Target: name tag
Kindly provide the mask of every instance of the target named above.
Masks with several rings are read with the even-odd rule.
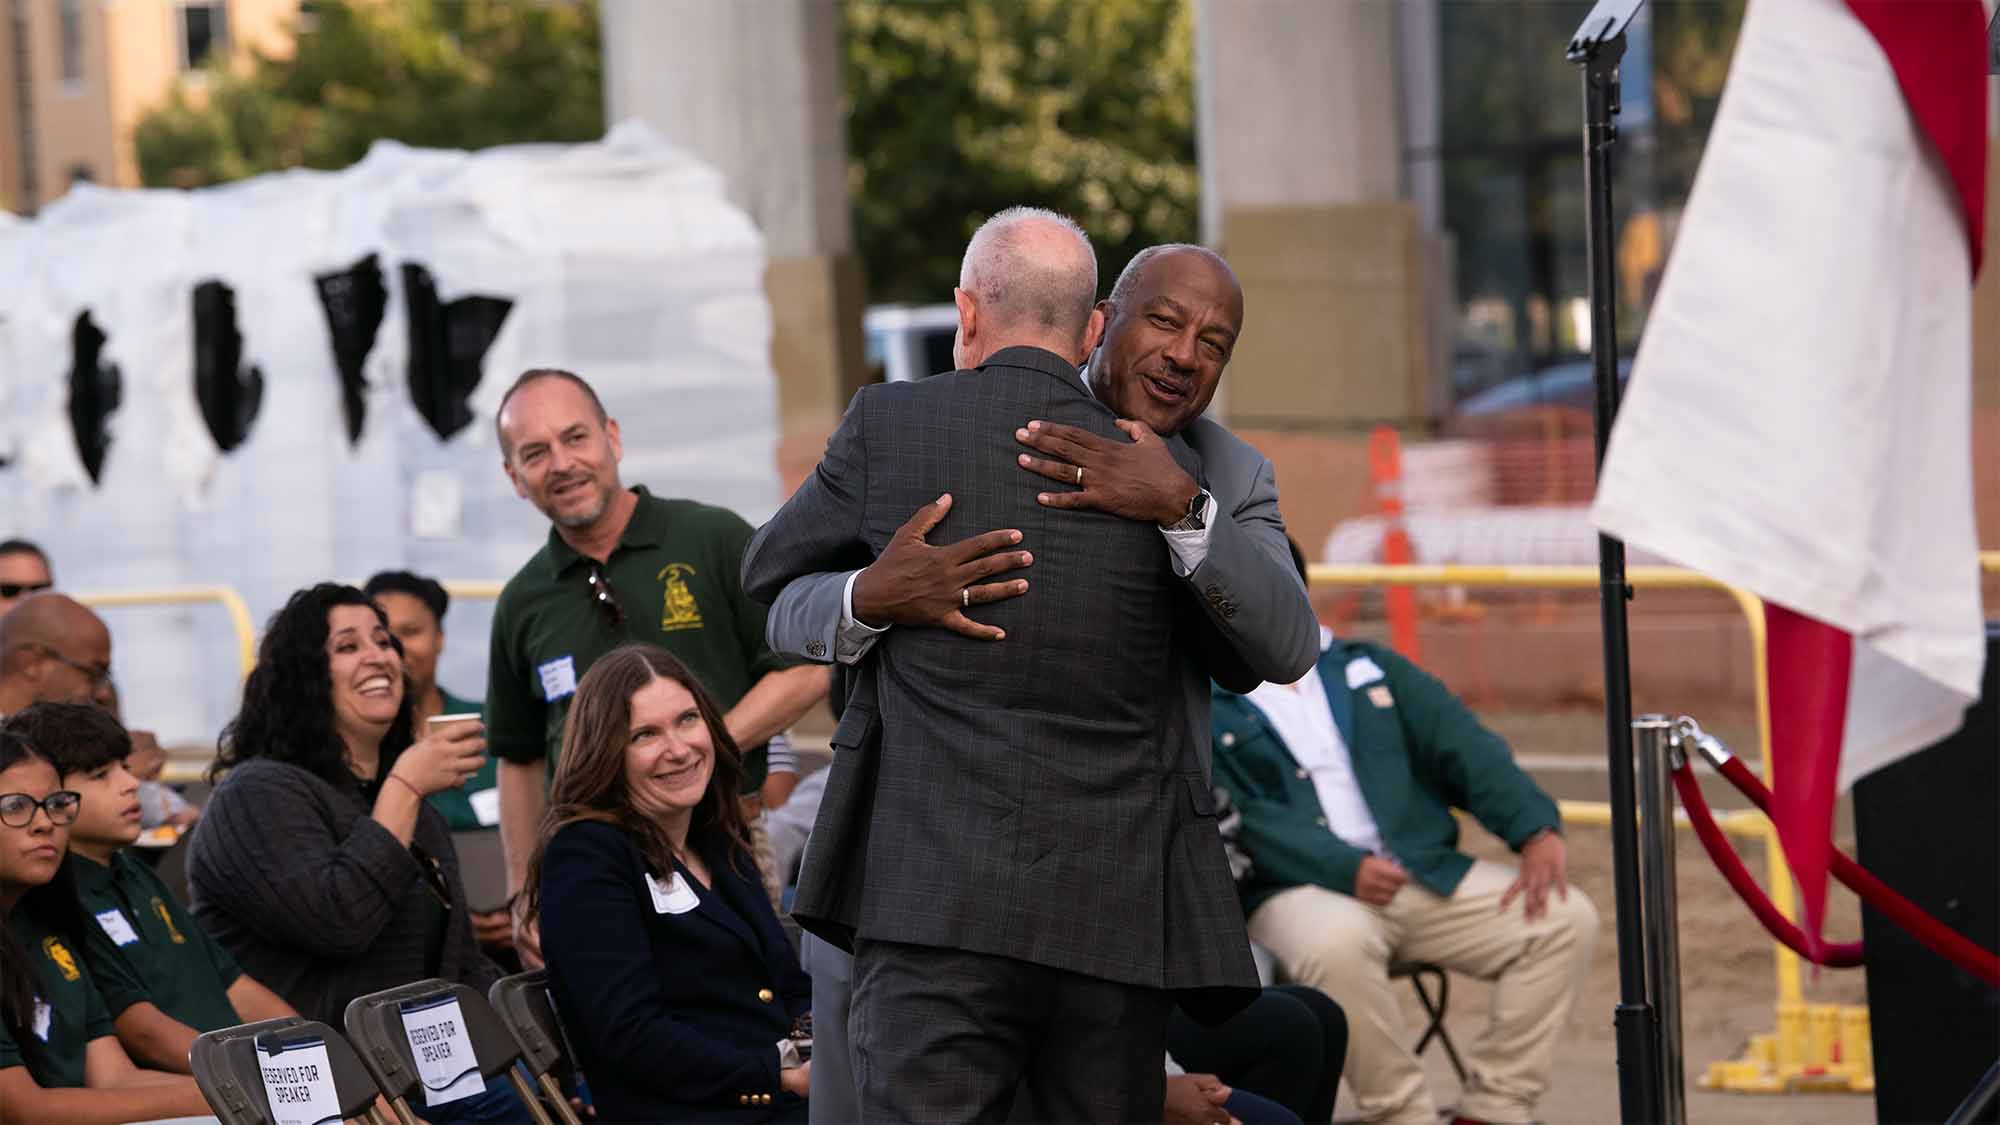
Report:
[[[402,1020],[428,1106],[443,1105],[484,1092],[485,1082],[478,1068],[458,998],[448,995],[439,999],[404,1004],[401,1008]]]
[[[695,909],[699,902],[698,895],[686,882],[679,872],[674,872],[664,884],[649,872],[645,877],[656,913],[679,915]]]
[[[32,1021],[32,1033],[45,1044],[49,1039],[52,1021],[52,1004],[37,997],[34,1006]]]
[[[1351,690],[1367,683],[1385,678],[1384,672],[1372,659],[1364,656],[1350,661],[1346,667],[1346,679],[1347,685]]]
[[[538,671],[546,702],[555,702],[574,694],[576,690],[577,676],[572,657],[566,655],[539,665]]]
[[[103,931],[116,945],[121,947],[139,942],[139,937],[127,919],[120,910],[114,908],[98,912],[94,916]]]
[[[260,1056],[259,1065],[264,1091],[270,1106],[274,1125],[313,1125],[341,1119],[338,1098],[324,1040],[315,1039],[286,1046],[283,1050]]]
[[[499,796],[497,788],[474,792],[468,795],[468,801],[478,823],[486,828],[499,824]]]

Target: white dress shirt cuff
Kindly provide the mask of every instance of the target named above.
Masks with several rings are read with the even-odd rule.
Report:
[[[1204,492],[1202,496],[1203,527],[1196,529],[1180,531],[1161,529],[1170,550],[1173,568],[1178,577],[1186,578],[1199,568],[1207,557],[1215,505],[1212,495]]]
[[[834,657],[840,663],[850,665],[858,663],[888,626],[872,627],[858,621],[853,613],[853,587],[860,571],[849,573],[843,589],[842,614],[835,638]]]

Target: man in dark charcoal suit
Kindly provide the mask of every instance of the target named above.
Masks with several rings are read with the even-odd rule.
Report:
[[[1224,259],[1202,247],[1176,244],[1152,247],[1133,257],[1100,307],[1106,318],[1105,336],[1084,374],[1093,395],[1122,419],[1141,421],[1159,435],[1181,435],[1201,459],[1199,489],[1160,445],[1101,438],[1051,424],[1017,436],[1031,448],[1017,487],[1032,493],[1085,468],[1085,488],[1042,493],[1043,504],[1088,508],[1160,523],[1173,572],[1207,619],[1197,643],[1176,645],[1199,757],[1207,770],[1210,681],[1246,671],[1250,681],[1293,682],[1313,661],[1319,629],[1293,568],[1270,461],[1205,416],[1244,326],[1242,290]],[[951,507],[942,500],[921,507],[866,570],[810,575],[793,580],[772,604],[766,632],[773,652],[846,666],[836,681],[836,703],[844,702],[872,644],[891,626],[937,626],[992,641],[996,630],[977,621],[988,602],[1025,595],[1026,578],[987,581],[994,574],[1028,567],[1007,529],[933,546],[926,535]],[[813,980],[816,1042],[812,1112],[815,1124],[841,1125],[859,1119],[848,1071],[845,1026],[850,966],[844,939],[831,944],[808,932],[800,952]],[[826,868],[816,863],[802,879],[801,901],[824,903],[828,898],[813,882]],[[1208,496],[1194,528],[1181,518],[1190,488]],[[839,839],[837,821],[814,839]],[[843,754],[866,756],[873,747],[848,747]]]
[[[948,492],[952,509],[932,532],[941,542],[974,527],[1018,529],[1033,561],[1035,596],[994,603],[982,614],[1009,642],[999,646],[944,629],[897,629],[877,641],[835,734],[835,761],[795,913],[825,934],[853,927],[854,991],[848,1029],[863,1117],[871,1121],[1159,1120],[1167,992],[1219,1000],[1256,984],[1188,715],[1178,651],[1200,627],[1200,613],[1178,588],[1158,522],[1054,508],[1023,487],[1016,432],[1028,418],[1124,441],[1113,414],[1090,397],[1075,369],[1100,334],[1094,257],[1082,233],[1058,215],[1018,209],[997,215],[971,240],[962,269],[955,359],[964,369],[917,383],[865,388],[856,398],[816,472],[753,541],[744,561],[745,590],[768,601],[796,577],[865,567],[882,553],[908,513]],[[1143,431],[1131,444],[1159,446],[1198,481],[1200,466],[1183,442]]]

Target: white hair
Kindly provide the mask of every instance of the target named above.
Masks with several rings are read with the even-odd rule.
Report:
[[[1069,337],[1081,337],[1095,301],[1097,284],[1096,255],[1085,232],[1074,220],[1048,209],[1019,206],[1000,211],[982,224],[968,242],[961,266],[959,287],[975,296],[998,323],[1032,328]]]

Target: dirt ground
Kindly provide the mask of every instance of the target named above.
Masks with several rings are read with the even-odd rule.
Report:
[[[1770,944],[1689,833],[1682,833],[1678,859],[1685,1054],[1687,1062],[1688,1120],[1701,1125],[1861,1125],[1874,1122],[1873,1101],[1865,1095],[1731,1095],[1701,1091],[1695,1084],[1709,1062],[1739,1056],[1751,1035],[1774,1030],[1775,976]],[[1618,1120],[1618,1084],[1612,1022],[1618,991],[1609,831],[1578,827],[1568,831],[1571,882],[1597,904],[1604,921],[1587,985],[1572,1009],[1550,1089],[1540,1104],[1540,1119],[1548,1125],[1604,1125]],[[1454,975],[1447,1027],[1461,1051],[1475,1040],[1484,1022],[1490,988],[1479,982]],[[1865,1003],[1865,986],[1859,971],[1821,971],[1815,979],[1808,965],[1804,986],[1808,1003]],[[1443,1051],[1433,1044],[1424,1060],[1440,1108],[1456,1104],[1457,1082]],[[1837,892],[1832,896],[1829,935],[1843,939],[1859,937],[1859,910],[1853,897]],[[1507,862],[1506,847],[1474,826],[1467,826],[1465,849],[1475,856]],[[1409,1027],[1420,1030],[1420,1010],[1412,994],[1404,997]],[[1762,868],[1760,848],[1745,844],[1745,859],[1754,872]],[[1353,1107],[1344,1090],[1336,1118],[1351,1116]]]

